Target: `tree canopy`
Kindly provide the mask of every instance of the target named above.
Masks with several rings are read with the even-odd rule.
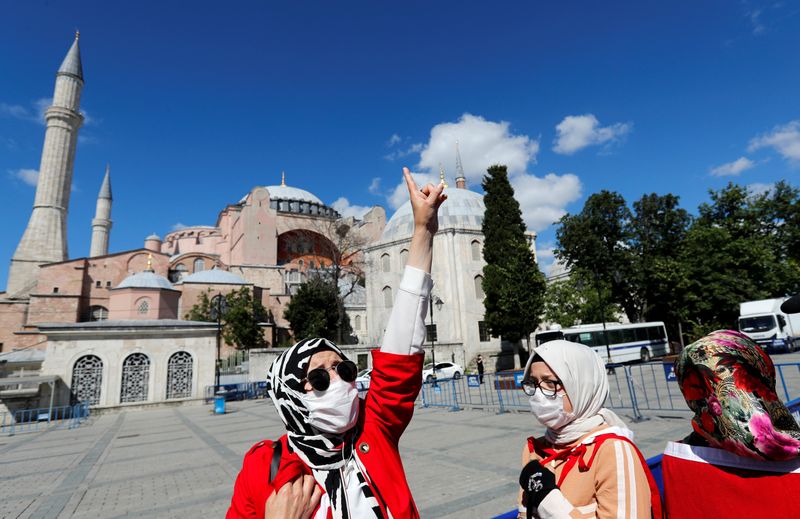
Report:
[[[591,284],[608,287],[607,304],[619,305],[632,322],[664,320],[674,332],[680,322],[693,338],[715,328],[735,327],[740,302],[782,296],[800,291],[800,192],[782,180],[767,192],[754,194],[745,187],[730,183],[725,188],[710,192],[710,201],[699,206],[695,218],[679,205],[679,198],[674,195],[647,194],[633,203],[631,212],[621,194],[604,191],[589,196],[580,213],[563,216],[557,230],[556,257],[571,270],[572,284]],[[552,286],[548,300],[563,297],[564,286]],[[585,304],[587,295],[584,291],[580,297]]]
[[[254,298],[251,290],[246,286],[222,296],[225,302],[225,310],[221,313],[222,336],[226,343],[234,346],[238,349],[245,349],[265,347],[264,329],[258,324],[270,320],[269,313],[258,299]],[[216,304],[215,297],[210,290],[201,294],[198,301],[185,316],[186,320],[216,322],[214,308]]]
[[[302,284],[293,296],[284,313],[284,317],[289,321],[295,340],[300,340],[313,337],[322,337],[335,342],[341,334],[349,338],[351,331],[349,318],[344,310],[343,303],[336,285],[321,276],[310,276],[306,282]]]
[[[545,281],[534,260],[519,206],[508,178],[506,166],[495,165],[489,168],[483,182],[485,212],[482,227],[484,237],[483,256],[486,262],[482,284],[485,297],[484,301],[485,313],[484,319],[491,334],[515,343],[532,333],[538,326],[543,310],[543,299],[545,288]]]

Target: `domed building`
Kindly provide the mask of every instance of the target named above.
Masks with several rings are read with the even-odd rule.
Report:
[[[426,320],[428,331],[425,345],[427,361],[431,360],[431,339],[435,340],[436,362],[456,362],[466,369],[479,353],[496,355],[500,350],[500,338],[491,338],[483,322],[484,308],[483,304],[482,273],[485,262],[482,255],[483,242],[482,225],[485,208],[482,195],[467,189],[463,177],[458,177],[456,188],[446,188],[447,199],[439,209],[439,230],[434,237],[432,273],[434,287],[432,292],[433,310]],[[405,202],[389,219],[379,240],[366,249],[367,263],[370,267],[366,278],[368,334],[371,340],[379,340],[386,326],[407,257],[413,231],[413,217],[410,202]],[[535,252],[535,234],[529,233],[532,248]]]

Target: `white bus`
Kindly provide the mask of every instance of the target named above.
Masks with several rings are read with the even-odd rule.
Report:
[[[611,358],[609,362],[616,363],[627,362],[639,360],[646,362],[652,358],[667,355],[669,351],[669,345],[667,333],[663,322],[647,322],[630,324],[606,323],[606,327]],[[536,345],[553,340],[562,338],[569,341],[576,342],[592,347],[599,356],[607,360],[606,340],[604,334],[602,323],[575,326],[557,331],[553,330],[538,332],[535,337]]]

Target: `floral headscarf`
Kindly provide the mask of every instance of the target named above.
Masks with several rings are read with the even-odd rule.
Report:
[[[716,331],[686,347],[676,362],[676,375],[687,404],[695,414],[692,423],[693,429],[713,447],[721,448],[742,456],[760,459],[781,460],[800,458],[800,427],[776,394],[775,368],[769,356],[757,345],[746,336],[736,331]]]

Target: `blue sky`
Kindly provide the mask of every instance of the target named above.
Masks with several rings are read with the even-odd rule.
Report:
[[[257,185],[277,184],[284,169],[289,185],[305,188],[349,215],[377,203],[394,212],[403,164],[423,173],[435,173],[441,161],[452,181],[457,139],[471,188],[476,189],[487,164],[508,163],[528,226],[538,231],[545,264],[555,236],[550,222],[566,211],[578,211],[587,195],[602,189],[619,190],[629,202],[648,192],[676,193],[690,211],[730,180],[761,189],[783,178],[796,185],[800,155],[800,1],[557,2],[154,2],[23,2],[0,0],[0,172],[2,233],[0,287],[6,286],[7,266],[29,215],[35,189],[29,184],[39,166],[44,129],[38,110],[52,94],[55,72],[79,27],[85,79],[82,106],[89,118],[80,133],[69,222],[70,257],[88,253],[91,217],[106,162],[111,164],[114,197],[111,251],[137,248],[152,231],[162,236],[180,224],[213,224],[219,211]]]

